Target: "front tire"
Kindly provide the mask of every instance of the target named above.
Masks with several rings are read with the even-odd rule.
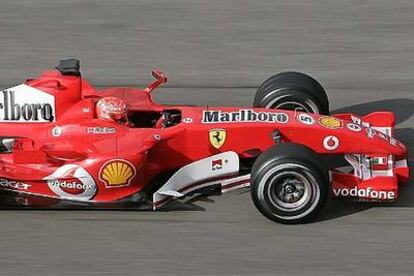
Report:
[[[326,203],[329,193],[329,183],[328,170],[323,166],[319,156],[307,147],[297,144],[281,144],[275,146],[262,154],[256,161],[253,166],[251,176],[251,196],[256,207],[263,215],[271,220],[281,223],[288,224],[292,224],[305,223],[311,221],[320,211]]]
[[[310,76],[299,72],[282,72],[267,79],[257,90],[254,101],[254,107],[268,108],[275,109],[295,110],[303,112],[329,115],[329,102],[325,91],[320,83]]]

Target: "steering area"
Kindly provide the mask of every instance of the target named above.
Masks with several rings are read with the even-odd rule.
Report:
[[[155,128],[166,128],[171,127],[180,123],[181,119],[181,112],[178,110],[166,110],[161,113],[161,116],[157,121],[155,125]]]

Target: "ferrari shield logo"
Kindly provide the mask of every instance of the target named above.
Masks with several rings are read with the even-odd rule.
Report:
[[[225,143],[226,137],[226,130],[224,129],[211,129],[209,132],[209,139],[211,144],[214,148],[219,149]]]

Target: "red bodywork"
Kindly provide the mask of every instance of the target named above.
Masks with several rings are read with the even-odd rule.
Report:
[[[234,107],[212,107],[170,106],[154,103],[150,92],[167,79],[163,75],[156,80],[146,89],[116,88],[97,90],[79,76],[66,76],[55,70],[44,73],[36,79],[27,81],[26,85],[54,96],[54,115],[52,119],[41,106],[24,107],[15,105],[4,95],[13,89],[3,91],[3,104],[14,110],[0,109],[11,117],[18,109],[27,117],[19,121],[4,118],[0,123],[0,136],[14,141],[12,149],[7,153],[0,154],[0,185],[3,189],[54,198],[98,202],[110,202],[122,199],[137,193],[149,184],[154,177],[162,173],[174,171],[197,160],[228,151],[236,152],[241,160],[253,158],[277,143],[290,142],[302,144],[321,154],[357,156],[364,156],[370,160],[377,157],[385,157],[377,161],[378,174],[374,173],[371,177],[356,176],[354,172],[346,173],[332,170],[332,187],[336,196],[346,196],[353,193],[351,189],[370,189],[395,193],[392,197],[377,199],[395,199],[398,194],[398,180],[407,181],[408,169],[406,165],[406,147],[393,138],[394,114],[387,112],[377,112],[361,118],[348,114],[334,115],[337,119],[313,114],[305,115],[299,119],[300,113],[292,111]],[[95,103],[104,96],[115,96],[123,99],[127,105],[130,119],[135,123],[135,127],[123,125],[96,119]],[[159,123],[153,124],[154,120],[162,120],[162,112],[171,111],[180,119],[174,125],[162,128]],[[224,129],[226,135],[224,144],[217,148],[211,143],[209,133],[213,129]],[[389,136],[365,126],[356,120],[362,120],[376,127],[388,128]],[[41,116],[41,111],[50,122],[35,122],[34,112]],[[261,112],[276,121],[260,120],[252,115],[260,116]],[[206,117],[214,121],[216,114],[225,122],[206,122]],[[368,191],[366,196],[359,194],[360,198],[370,198],[372,193]],[[281,139],[274,139],[275,130]],[[27,93],[27,98],[30,103],[31,94]],[[242,116],[251,116],[242,121]]]

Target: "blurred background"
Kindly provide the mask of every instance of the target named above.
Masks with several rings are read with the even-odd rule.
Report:
[[[103,86],[114,85],[143,86],[151,79],[150,72],[151,68],[160,68],[170,76],[169,86],[180,88],[225,88],[240,89],[248,88],[249,96],[263,80],[274,73],[285,70],[300,70],[314,75],[330,90],[358,89],[361,100],[369,99],[365,90],[387,90],[378,97],[393,97],[392,90],[409,90],[412,78],[414,42],[413,19],[414,5],[412,1],[328,1],[310,1],[182,0],[146,1],[122,0],[118,1],[96,0],[83,1],[71,0],[54,1],[50,0],[1,0],[0,13],[0,85],[12,85],[54,66],[60,58],[75,57],[81,59],[84,76],[96,85]],[[164,92],[174,94],[173,100],[188,100],[187,94],[174,90]],[[246,104],[251,103],[243,95],[242,100]]]
[[[12,86],[55,66],[60,59],[75,57],[81,59],[83,76],[96,86],[145,86],[151,79],[151,68],[161,68],[169,77],[169,83],[155,93],[157,100],[166,103],[217,105],[251,105],[255,90],[266,78],[280,71],[297,70],[311,74],[326,87],[333,111],[351,111],[363,114],[380,109],[393,110],[398,114],[398,136],[413,150],[412,119],[414,94],[414,4],[412,0],[391,1],[373,0],[311,1],[181,0],[121,0],[117,1],[99,0],[0,0],[0,86],[4,88]],[[4,275],[72,275],[76,274],[169,275],[270,275],[281,274],[304,275],[413,274],[414,193],[412,183],[403,189],[399,201],[394,204],[375,207],[370,205],[336,202],[330,204],[319,222],[291,227],[275,224],[264,219],[253,207],[248,193],[235,193],[194,203],[200,208],[187,212],[42,212],[0,211],[0,265]]]

